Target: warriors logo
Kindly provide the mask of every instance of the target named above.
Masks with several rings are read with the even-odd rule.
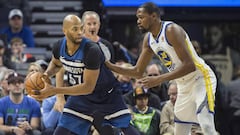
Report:
[[[171,69],[172,66],[172,62],[170,56],[165,52],[161,50],[160,49],[157,53],[159,58],[164,65],[169,69]]]

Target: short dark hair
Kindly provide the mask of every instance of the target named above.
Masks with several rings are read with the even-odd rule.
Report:
[[[19,74],[15,72],[13,73],[9,75],[8,74],[7,82],[8,80],[8,84],[22,83],[24,83],[25,76],[21,74]]]
[[[152,2],[147,2],[143,4],[138,8],[144,8],[147,13],[149,14],[156,13],[160,18],[160,10],[158,6]]]

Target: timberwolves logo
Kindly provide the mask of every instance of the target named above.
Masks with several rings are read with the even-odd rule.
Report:
[[[161,50],[160,49],[157,53],[159,57],[159,58],[164,65],[169,69],[171,69],[172,65],[172,62],[170,56],[165,52]]]

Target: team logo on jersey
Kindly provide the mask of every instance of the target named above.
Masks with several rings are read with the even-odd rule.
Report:
[[[157,53],[159,57],[159,58],[164,65],[168,68],[170,69],[172,66],[172,61],[170,57],[165,51],[159,50]]]

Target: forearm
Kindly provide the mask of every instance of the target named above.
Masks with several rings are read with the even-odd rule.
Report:
[[[118,65],[108,62],[106,64],[109,69],[119,74],[129,76],[136,78],[141,78],[143,74],[144,73],[134,67],[122,67]]]
[[[49,64],[49,65],[47,69],[44,74],[45,74],[49,77],[51,77],[57,73],[62,67],[55,64],[51,61]]]
[[[4,125],[0,125],[0,130],[5,132],[6,133],[13,133],[15,126],[10,126]]]
[[[188,65],[183,65],[174,70],[170,72],[168,72],[159,76],[161,79],[159,79],[160,83],[166,81],[168,81],[176,79],[184,76],[190,73],[195,71],[196,69],[195,65],[191,65],[192,64]]]
[[[74,96],[81,95],[87,95],[92,93],[94,89],[94,87],[90,85],[84,84],[80,84],[82,85],[77,85],[69,87],[57,87],[53,88],[54,93],[57,94],[61,94]]]

